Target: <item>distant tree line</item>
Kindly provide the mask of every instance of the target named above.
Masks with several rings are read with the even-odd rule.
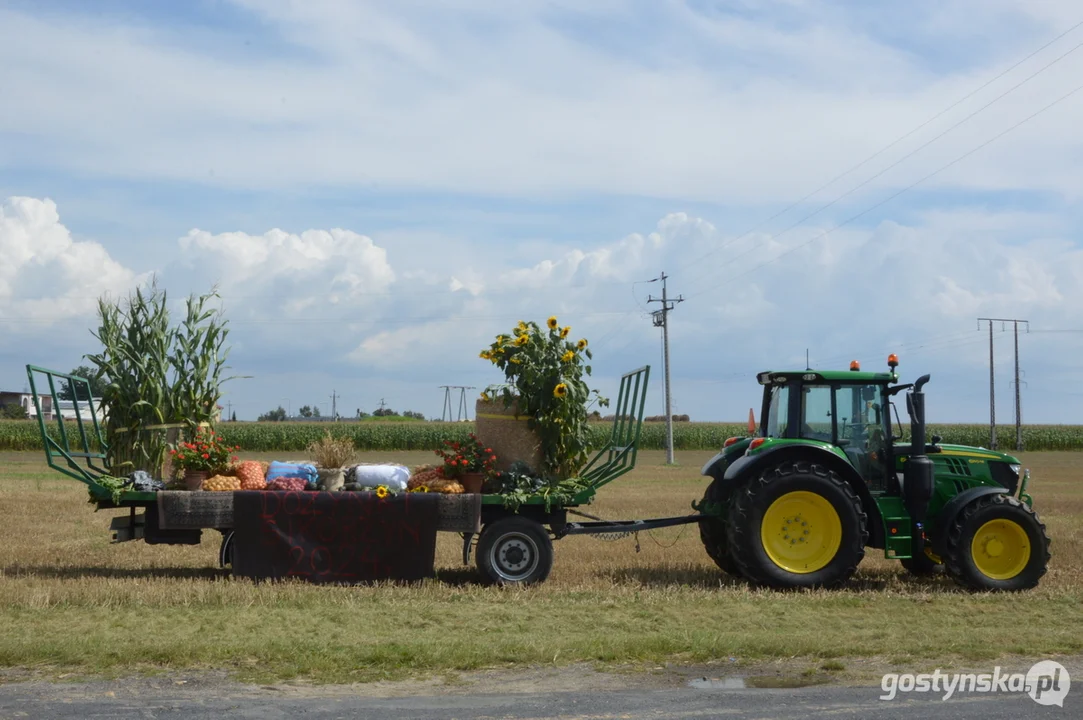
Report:
[[[355,419],[364,419],[370,417],[401,417],[419,420],[426,420],[424,413],[408,410],[400,413],[390,408],[377,408],[371,414],[360,409],[356,410]],[[290,419],[285,409],[280,406],[258,416],[258,422],[281,422]],[[305,405],[298,409],[298,416],[307,419],[316,419],[322,417],[318,407]]]

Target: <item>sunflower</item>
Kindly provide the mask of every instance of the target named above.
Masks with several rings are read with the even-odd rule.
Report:
[[[484,350],[479,353],[479,357],[482,359],[487,359],[487,360],[492,358],[492,353],[488,350]]]
[[[389,493],[388,488],[382,485],[377,487],[375,493],[378,499],[384,499],[388,497]]]
[[[497,336],[496,340],[499,345],[503,345],[509,338],[505,335],[501,334]]]
[[[563,339],[567,337],[570,332],[570,326],[566,326],[561,329],[560,336]]]
[[[422,493],[429,492],[429,488],[424,485],[420,485],[409,491],[416,493]]]
[[[555,397],[559,398],[563,398],[567,393],[567,386],[563,383],[559,383],[554,389],[553,393]]]
[[[588,343],[586,339],[580,339],[577,343],[577,347],[579,350],[583,350],[587,347]]]
[[[556,316],[550,316],[548,319],[547,324],[550,330],[555,330],[558,326],[558,321]]]
[[[529,337],[526,334],[520,335],[516,338],[515,344],[518,346],[522,346],[526,345],[529,341]]]
[[[510,362],[517,365],[522,363],[520,362],[522,362],[521,358],[517,357],[514,357],[510,358]]]
[[[570,362],[574,359],[575,355],[574,351],[568,349],[562,356],[562,361],[566,363]]]

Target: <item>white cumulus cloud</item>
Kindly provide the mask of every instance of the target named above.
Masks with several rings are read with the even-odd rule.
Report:
[[[318,298],[321,303],[336,304],[347,301],[359,301],[368,296],[385,292],[395,282],[396,276],[388,261],[387,252],[369,237],[347,230],[308,230],[295,235],[276,228],[261,235],[233,232],[214,234],[195,228],[178,241],[189,265],[229,285],[238,294],[273,291],[283,299],[283,307],[294,313],[310,306]]]
[[[45,325],[93,313],[98,297],[107,293],[120,294],[145,281],[148,276],[139,274],[112,258],[107,250],[97,242],[74,239],[68,229],[61,222],[56,204],[51,200],[26,197],[11,197],[0,204],[0,314],[17,324],[25,320]]]

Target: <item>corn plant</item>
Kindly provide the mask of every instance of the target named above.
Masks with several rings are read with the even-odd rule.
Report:
[[[156,476],[164,464],[169,443],[163,426],[179,426],[190,431],[201,424],[213,421],[220,394],[221,375],[228,352],[223,348],[227,331],[220,312],[206,309],[206,304],[217,292],[188,299],[186,318],[179,328],[171,328],[166,293],[154,282],[146,292],[140,288],[123,303],[99,300],[99,329],[94,335],[102,344],[102,352],[86,358],[96,365],[106,384],[101,401],[106,414],[105,431],[110,466],[115,473],[145,470]]]

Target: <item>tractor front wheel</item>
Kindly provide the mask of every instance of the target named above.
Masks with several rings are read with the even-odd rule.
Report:
[[[487,524],[480,535],[476,551],[477,567],[487,582],[503,585],[524,585],[543,582],[549,575],[553,562],[553,550],[552,541],[547,531],[539,522],[520,516],[511,516]]]
[[[949,574],[962,586],[978,591],[1018,591],[1035,587],[1046,571],[1049,559],[1049,538],[1036,513],[1021,501],[1006,494],[980,496],[962,510],[948,529],[945,565]]]
[[[700,536],[707,553],[720,569],[729,575],[740,576],[740,571],[736,563],[730,555],[727,534],[726,523],[722,515],[714,515],[701,520],[699,524]],[[716,505],[722,502],[721,483],[716,479],[708,486],[703,499],[703,503]]]
[[[835,473],[820,465],[808,462],[784,463],[767,471],[738,491],[730,510],[727,525],[730,553],[743,576],[758,584],[775,588],[834,587],[849,579],[863,558],[867,540],[866,519],[860,500],[849,485]]]

